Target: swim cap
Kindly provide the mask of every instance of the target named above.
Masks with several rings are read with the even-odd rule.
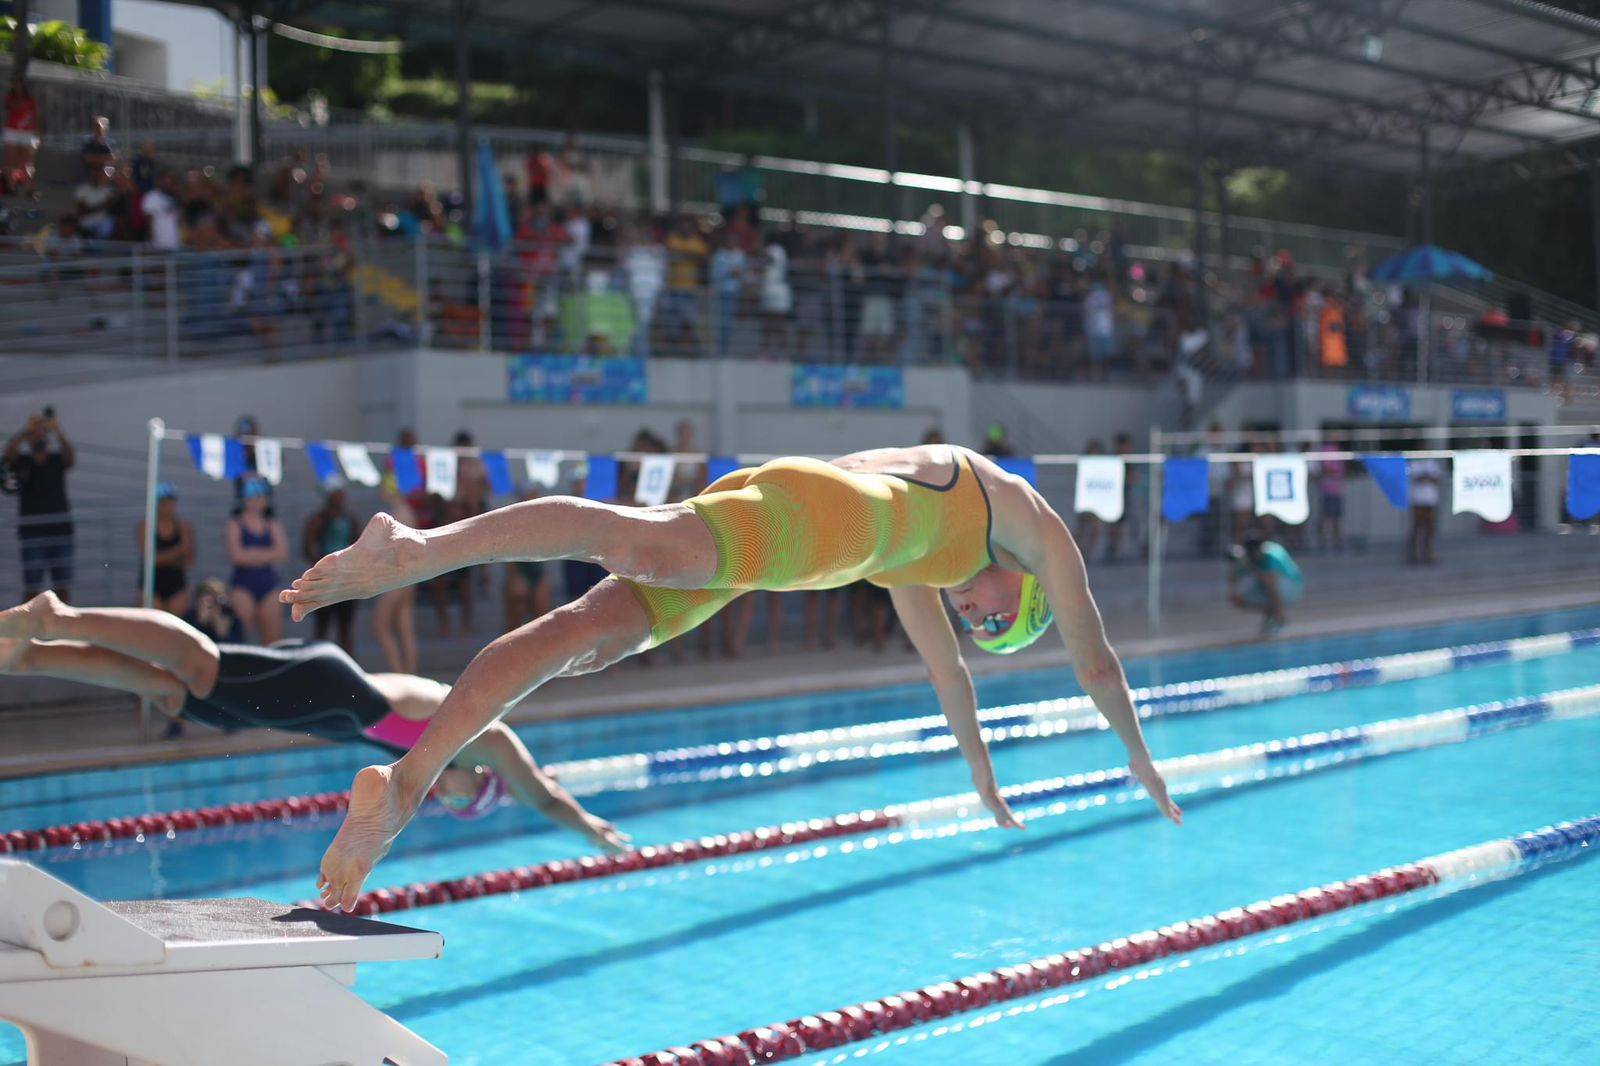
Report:
[[[258,497],[269,497],[271,493],[270,484],[262,477],[251,477],[245,482],[242,492],[243,498],[248,499]]]
[[[505,792],[504,782],[497,773],[484,769],[481,774],[481,781],[478,794],[471,802],[461,807],[445,806],[446,811],[454,817],[464,820],[470,820],[483,817],[496,808]]]
[[[175,500],[179,497],[176,487],[170,482],[160,482],[156,488],[156,498],[158,501],[171,499]]]
[[[1053,619],[1053,612],[1036,577],[1027,573],[1023,578],[1019,595],[1017,618],[1007,629],[998,634],[990,635],[980,630],[973,633],[974,643],[981,649],[992,654],[1011,654],[1033,644],[1049,627]]]

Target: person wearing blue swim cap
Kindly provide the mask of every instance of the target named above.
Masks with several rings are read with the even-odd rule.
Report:
[[[1031,484],[970,449],[938,444],[857,452],[828,461],[796,455],[728,473],[686,502],[628,508],[567,496],[545,496],[432,529],[415,530],[380,513],[352,546],[322,559],[280,595],[296,619],[335,603],[381,594],[467,566],[510,561],[585,560],[612,573],[582,597],[495,640],[470,664],[422,737],[395,764],[367,767],[357,774],[345,823],[324,857],[318,889],[326,906],[348,908],[442,770],[465,744],[550,678],[591,673],[692,630],[747,592],[827,590],[863,580],[888,592],[905,631],[922,658],[978,795],[1001,827],[1022,827],[1001,794],[979,722],[976,695],[951,612],[980,651],[1015,654],[1054,628],[1068,652],[1078,680],[1127,749],[1131,772],[1166,818],[1182,821],[1142,735],[1121,663],[1109,643],[1088,583],[1083,558],[1066,524]]]

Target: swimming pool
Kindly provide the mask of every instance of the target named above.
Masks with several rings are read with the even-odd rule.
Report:
[[[1564,721],[1187,797],[1184,827],[1165,825],[1144,802],[1114,803],[1038,821],[1023,833],[980,832],[873,847],[821,844],[421,909],[397,919],[445,933],[442,961],[363,969],[360,992],[465,1063],[599,1063],[820,1011],[1034,958],[1600,811],[1593,769],[1600,747],[1600,719]],[[1600,863],[1563,863],[1495,885],[1388,913],[1361,912],[1287,941],[1075,996],[1043,1009],[954,1018],[812,1057],[817,1061],[1017,1063],[1184,1060],[1266,1062],[1413,1056],[1435,1061],[1580,1061],[1599,1041],[1600,948],[1583,923],[1600,886]],[[961,792],[968,783],[958,758],[915,756],[753,781],[687,784],[593,797],[589,804],[649,844]],[[1160,758],[1590,684],[1600,680],[1600,648],[1146,723],[1152,749]],[[35,858],[52,873],[102,898],[231,894],[302,900],[336,818],[308,825],[197,833],[145,845],[45,851]],[[343,787],[357,755],[319,750],[0,784],[0,830]],[[523,730],[541,758],[565,759],[927,713],[930,694],[909,688]],[[1129,665],[1138,685],[1596,626],[1600,610],[1188,655]],[[423,818],[373,878],[376,886],[452,877],[581,854],[576,842],[508,809],[475,824]],[[1120,747],[1108,734],[1094,733],[1016,742],[994,750],[1002,782],[1021,782],[1119,765]],[[985,706],[1061,694],[1060,674],[1028,674],[984,684]],[[21,1057],[16,1034],[0,1029],[0,1063]]]

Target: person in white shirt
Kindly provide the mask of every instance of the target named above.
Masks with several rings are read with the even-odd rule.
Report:
[[[1440,462],[1434,459],[1413,459],[1408,465],[1411,522],[1407,542],[1407,563],[1413,565],[1437,563],[1435,551],[1436,512],[1440,500],[1442,469]]]
[[[660,243],[646,232],[635,235],[627,244],[623,256],[623,267],[627,281],[627,288],[633,304],[635,323],[633,343],[634,354],[641,358],[649,357],[650,333],[659,295],[665,283],[666,269],[666,250]]]
[[[1084,327],[1090,363],[1090,378],[1098,380],[1104,380],[1109,374],[1108,364],[1115,352],[1115,332],[1114,299],[1104,280],[1097,278],[1084,300]]]
[[[763,347],[766,358],[776,358],[788,353],[788,326],[793,304],[792,290],[788,278],[789,254],[781,238],[773,235],[768,241],[762,266],[760,294],[760,305],[763,318]]]
[[[182,210],[178,201],[177,180],[175,174],[167,170],[161,174],[156,187],[143,195],[141,203],[142,210],[148,221],[150,246],[161,251],[176,251],[182,246],[182,240],[180,223]]]

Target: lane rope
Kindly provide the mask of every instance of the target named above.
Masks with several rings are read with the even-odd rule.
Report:
[[[1430,899],[1523,874],[1544,865],[1593,853],[1600,842],[1600,814],[1511,837],[1494,840],[1382,870],[1088,946],[856,1004],[615,1062],[610,1066],[742,1066],[782,1060],[863,1041],[933,1021],[1150,965],[1164,958],[1184,955],[1398,897]]]
[[[940,714],[896,720],[551,764],[546,768],[577,796],[641,790],[659,785],[792,773],[815,766],[954,750],[955,742]],[[1488,664],[1544,658],[1600,644],[1599,628],[1161,685],[1133,690],[1142,720],[1234,707],[1301,695],[1412,680]],[[341,791],[176,810],[124,818],[96,819],[0,834],[0,855],[123,841],[147,842],[199,830],[254,824],[303,824],[346,810],[349,795]],[[999,706],[979,712],[990,744],[1102,730],[1107,727],[1087,695]]]
[[[540,889],[546,887],[869,834],[948,835],[996,828],[975,793],[966,793],[636,849],[612,855],[596,855],[368,891],[358,895],[353,914],[374,915]],[[1174,794],[1227,789],[1270,778],[1299,775],[1347,762],[1465,741],[1538,722],[1581,718],[1600,714],[1600,684],[1536,696],[1379,721],[1369,724],[1159,760],[1155,764]],[[1000,791],[1026,822],[1104,804],[1116,793],[1143,794],[1128,768],[1114,768],[1007,786]],[[321,907],[317,901],[303,901],[300,906]]]

